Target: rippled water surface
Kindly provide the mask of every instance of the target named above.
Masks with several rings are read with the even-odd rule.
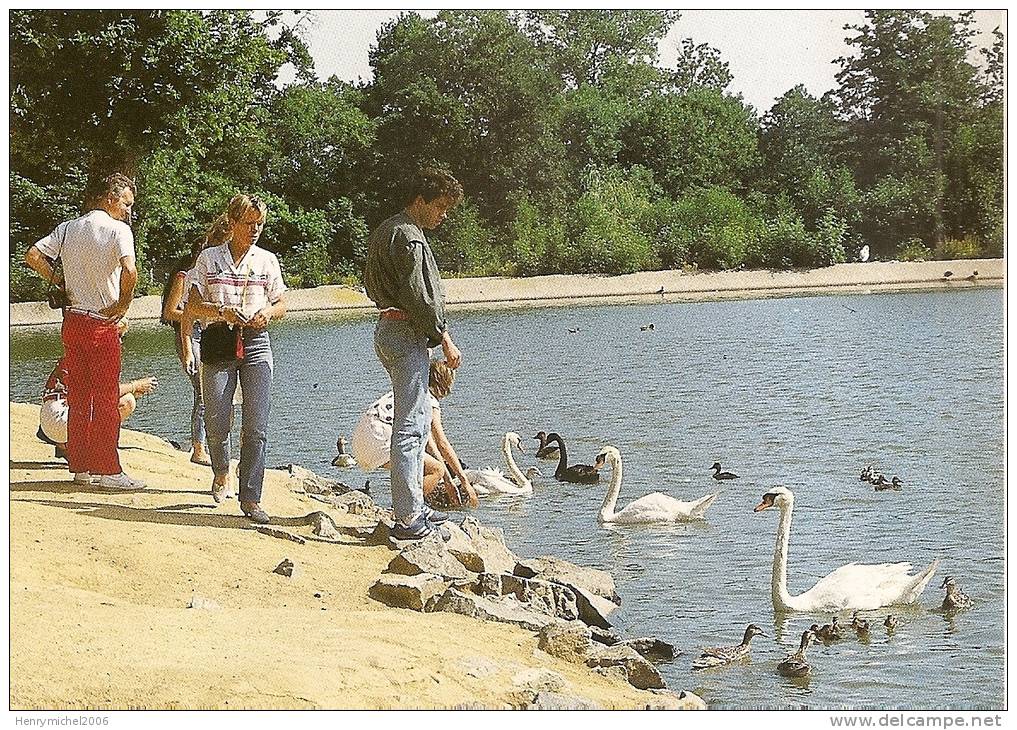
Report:
[[[719,489],[708,468],[716,459],[742,477],[724,485],[705,522],[672,526],[598,527],[595,517],[607,486],[580,486],[538,479],[532,497],[490,499],[479,508],[481,519],[504,528],[509,545],[522,556],[551,554],[611,571],[625,603],[613,618],[626,634],[659,636],[681,647],[686,653],[661,669],[670,687],[692,689],[720,707],[803,706],[999,708],[1004,704],[1004,648],[1003,293],[993,290],[682,304],[452,313],[453,330],[466,359],[453,393],[442,405],[448,433],[470,466],[498,466],[502,433],[512,429],[527,438],[540,429],[563,433],[573,462],[591,463],[603,444],[619,447],[626,467],[620,505],[656,490],[689,500]],[[337,431],[349,433],[363,409],[389,386],[372,348],[373,318],[291,319],[273,330],[276,372],[269,464],[299,462],[328,475]],[[887,635],[877,615],[867,644],[853,638],[809,652],[814,674],[806,681],[778,677],[774,667],[816,617],[775,618],[770,599],[770,573],[778,514],[751,511],[767,488],[778,483],[794,489],[796,502],[789,561],[789,589],[796,594],[844,562],[909,561],[921,567],[940,556],[944,564],[917,607],[903,611],[895,634]],[[162,384],[129,425],[170,438],[186,441],[189,387],[174,362],[171,329],[150,324],[134,328],[126,341],[125,377],[155,372]],[[61,347],[53,329],[15,332],[11,338],[11,398],[34,401]],[[764,627],[748,665],[691,673],[688,666],[699,646],[736,643],[749,621]],[[954,575],[976,603],[971,611],[950,617],[937,611],[944,574]],[[875,492],[857,477],[867,462],[906,482],[902,492]],[[374,496],[387,501],[387,474],[349,470],[341,477],[353,484],[370,477]],[[547,475],[555,463],[541,462]]]

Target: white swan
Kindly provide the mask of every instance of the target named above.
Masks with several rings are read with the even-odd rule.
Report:
[[[915,603],[935,572],[940,562],[938,558],[916,575],[910,575],[911,563],[864,565],[852,563],[842,566],[817,582],[810,590],[796,596],[790,595],[787,589],[787,556],[794,500],[793,493],[785,487],[778,486],[764,494],[761,502],[753,511],[758,512],[776,505],[781,510],[773,562],[771,587],[773,607],[779,611],[822,612],[837,612],[847,610],[871,610],[890,605]]]
[[[691,502],[685,502],[659,492],[650,494],[630,503],[620,511],[614,512],[622,481],[622,462],[619,450],[608,445],[597,456],[598,466],[608,460],[612,469],[612,480],[598,517],[600,523],[659,523],[702,518],[706,510],[718,495],[710,494]]]
[[[531,494],[533,489],[531,480],[519,470],[512,456],[512,447],[518,448],[523,453],[523,448],[518,434],[508,431],[503,438],[502,451],[509,473],[514,481],[510,480],[500,470],[488,469],[477,470],[475,469],[465,470],[465,474],[479,495],[487,495],[492,493],[511,494]],[[531,468],[528,472],[531,476],[541,472]]]

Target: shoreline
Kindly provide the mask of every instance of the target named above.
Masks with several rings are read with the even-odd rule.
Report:
[[[209,472],[164,440],[139,431],[121,430],[120,455],[126,471],[147,482],[146,490],[120,493],[72,483],[63,462],[52,458],[53,449],[35,438],[39,406],[10,402],[10,534],[10,707],[17,710],[64,709],[387,709],[520,708],[541,700],[610,709],[685,708],[699,701],[635,687],[616,673],[599,673],[588,666],[542,650],[534,630],[465,615],[394,608],[368,596],[396,553],[387,546],[362,537],[376,528],[378,513],[343,508],[313,496],[305,478],[279,469],[267,469],[262,503],[272,516],[272,532],[261,532],[241,516],[235,499],[216,507],[208,494]],[[315,515],[326,515],[339,533],[327,536],[311,527]],[[280,562],[293,562],[292,574],[279,573]]]
[[[522,278],[489,277],[444,279],[448,310],[670,302],[688,302],[804,296],[833,294],[1005,287],[1005,259],[972,259],[948,261],[848,263],[819,269],[780,271],[761,270],[690,273],[679,271],[655,271],[613,276],[599,275],[556,275]],[[375,307],[362,291],[341,286],[326,286],[288,291],[288,314],[315,314],[339,312],[371,313]],[[61,312],[49,309],[44,301],[10,304],[10,327],[60,324]],[[133,322],[160,319],[160,298],[155,295],[135,298],[127,315]]]

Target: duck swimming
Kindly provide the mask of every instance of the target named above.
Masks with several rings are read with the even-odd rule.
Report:
[[[709,647],[702,649],[699,657],[692,662],[691,669],[696,670],[730,664],[749,656],[751,639],[758,635],[765,635],[757,625],[749,624],[744,633],[741,644],[731,646]]]
[[[715,462],[711,468],[715,473],[711,476],[716,480],[730,480],[740,478],[735,473],[720,470],[722,465],[718,462]]]
[[[840,641],[843,637],[838,621],[838,616],[833,616],[831,624],[824,625],[820,628],[815,624],[810,628],[817,637],[825,642]]]
[[[868,621],[864,619],[860,619],[856,610],[852,616],[850,627],[854,629],[859,635],[869,633],[870,625]]]
[[[788,655],[784,660],[777,664],[777,669],[778,673],[787,677],[803,677],[808,675],[811,671],[811,667],[805,657],[806,651],[816,635],[810,629],[803,633],[800,645],[798,651]]]
[[[897,618],[891,614],[888,614],[883,624],[889,632],[895,630],[897,626]]]
[[[538,431],[533,438],[539,440],[539,445],[535,454],[536,458],[545,459],[552,459],[559,458],[559,447],[553,444],[548,444],[548,437],[545,431]]]
[[[599,466],[584,465],[580,463],[569,467],[566,446],[559,434],[553,432],[547,435],[548,442],[556,442],[560,451],[559,462],[554,473],[554,478],[560,481],[575,483],[591,484],[600,483]]]
[[[346,452],[346,441],[343,435],[338,436],[337,447],[338,455],[332,460],[331,465],[342,468],[348,468],[357,466],[357,462],[353,456]]]
[[[955,611],[969,608],[973,605],[970,597],[965,594],[952,576],[947,576],[944,580],[940,588],[945,588],[947,592],[941,607],[943,611]]]

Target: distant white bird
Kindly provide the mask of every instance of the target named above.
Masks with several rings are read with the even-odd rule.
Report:
[[[858,256],[859,262],[867,262],[870,254],[870,250],[868,245],[864,245],[860,250]]]
[[[612,480],[598,516],[598,521],[602,523],[664,523],[703,518],[706,510],[718,495],[710,494],[693,501],[682,501],[668,495],[657,492],[642,497],[632,502],[619,511],[615,510],[622,482],[622,461],[619,449],[606,445],[597,457],[598,466],[606,462],[610,463],[612,470]]]

